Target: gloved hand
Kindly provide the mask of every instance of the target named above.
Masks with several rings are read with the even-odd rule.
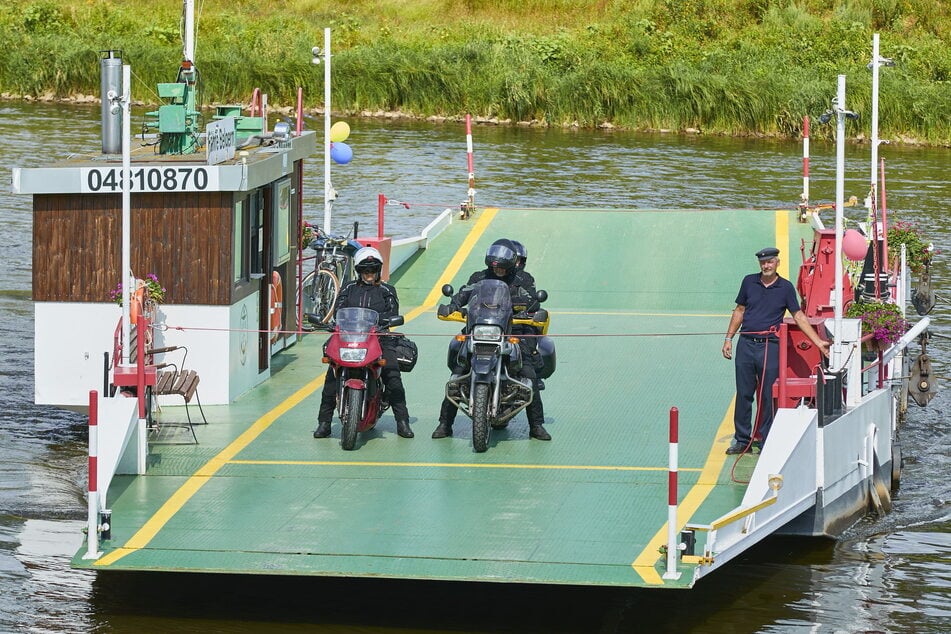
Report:
[[[445,317],[449,316],[453,312],[459,309],[451,303],[447,305],[442,305],[438,306],[437,313],[440,316]]]

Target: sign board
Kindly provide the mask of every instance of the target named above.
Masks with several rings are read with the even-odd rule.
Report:
[[[210,123],[206,127],[206,139],[207,165],[214,165],[234,158],[236,150],[235,117],[229,117]]]

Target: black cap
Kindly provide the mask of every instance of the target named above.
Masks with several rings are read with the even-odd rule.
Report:
[[[778,248],[772,247],[768,247],[759,251],[754,255],[760,260],[766,260],[778,257],[780,252]]]

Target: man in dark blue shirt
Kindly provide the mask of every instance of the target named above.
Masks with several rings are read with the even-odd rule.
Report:
[[[779,340],[775,332],[788,310],[803,333],[828,357],[829,343],[821,339],[809,322],[801,308],[793,284],[777,274],[779,250],[773,246],[756,252],[761,273],[748,275],[743,278],[726,334],[721,354],[727,359],[734,358],[732,339],[739,330],[740,336],[735,356],[736,398],[734,417],[734,439],[726,454],[740,454],[765,442],[773,420],[772,387],[779,375]],[[752,407],[755,394],[757,405],[757,424],[752,426]]]

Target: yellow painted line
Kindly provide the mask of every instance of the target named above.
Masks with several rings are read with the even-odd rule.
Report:
[[[434,307],[442,296],[441,289],[443,285],[451,282],[460,269],[476,243],[481,237],[498,212],[498,208],[484,208],[478,219],[474,224],[460,247],[421,305],[408,312],[405,318],[407,322]]]
[[[469,463],[394,462],[332,461],[265,460],[233,460],[228,464],[239,465],[295,466],[346,466],[369,467],[413,467],[506,469],[573,470],[612,471],[655,471],[666,472],[668,467],[650,467],[595,465],[556,465],[499,463],[491,464]],[[701,468],[684,468],[679,471],[701,472]]]
[[[323,385],[325,375],[321,374],[257,420],[243,433],[193,474],[124,545],[98,559],[93,565],[101,567],[111,565],[128,555],[146,546],[170,520],[219,470],[243,450],[281,416],[298,404]],[[436,303],[441,295],[441,286],[451,280],[498,211],[492,207],[484,210],[444,272],[421,306],[410,311],[404,319],[408,322],[423,312],[426,306]]]
[[[697,482],[678,505],[677,514],[678,529],[685,525],[717,485],[717,478],[728,457],[724,452],[733,434],[733,414],[735,403],[734,397],[716,433],[716,440],[711,448]],[[663,585],[663,579],[654,567],[659,557],[659,548],[667,542],[667,525],[666,521],[631,564],[646,584],[653,585]]]
[[[792,259],[792,251],[789,242],[789,211],[776,210],[775,214],[776,222],[776,236],[775,243],[778,249],[789,249],[789,253],[780,256],[780,261],[778,269],[778,274],[784,278],[789,280],[789,264]]]

